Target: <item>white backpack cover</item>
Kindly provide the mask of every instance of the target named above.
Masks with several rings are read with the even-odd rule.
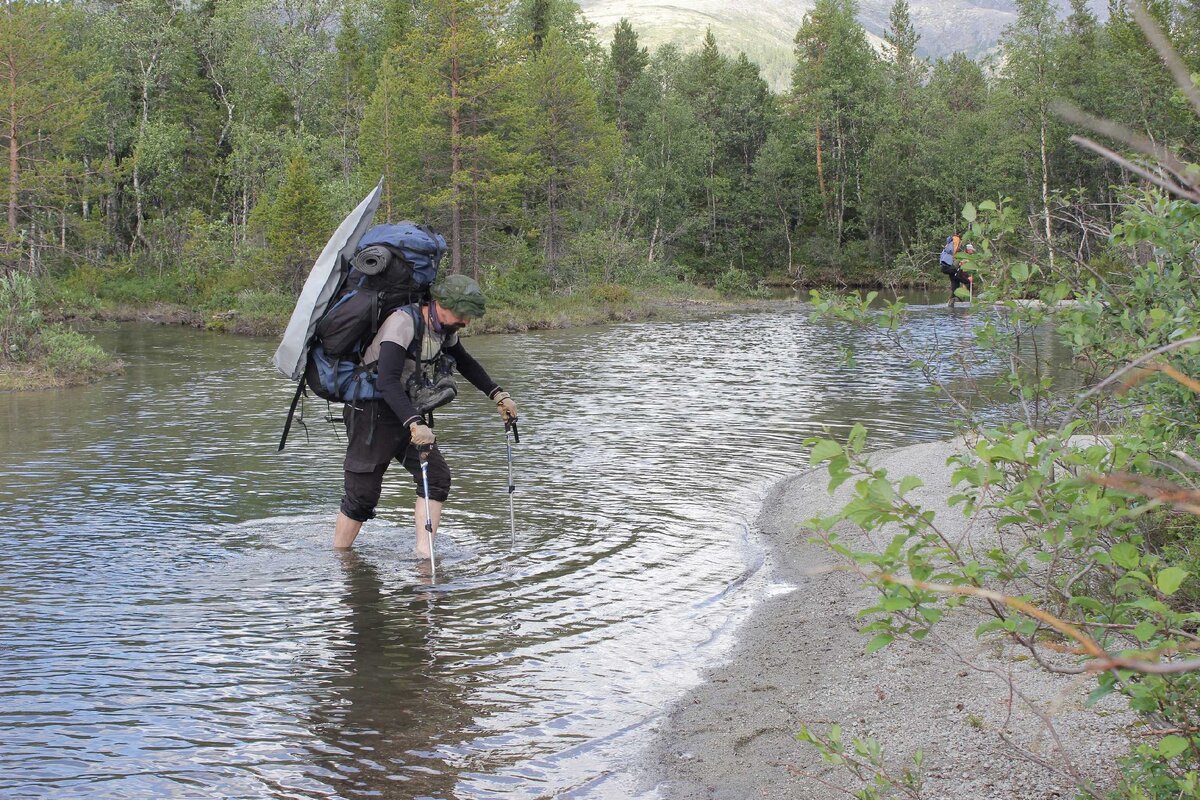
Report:
[[[341,279],[342,258],[349,260],[362,236],[371,225],[380,201],[383,182],[382,176],[377,185],[344,220],[331,237],[316,260],[302,290],[282,339],[272,359],[275,366],[280,373],[292,380],[300,380],[305,370],[309,344],[314,334],[317,323],[327,309]]]

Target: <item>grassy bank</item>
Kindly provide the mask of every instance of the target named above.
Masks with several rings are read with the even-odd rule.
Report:
[[[0,276],[0,391],[45,389],[89,383],[123,369],[123,364],[100,348],[91,338],[60,323],[48,321],[43,313],[36,284],[21,272]]]
[[[577,327],[611,322],[677,318],[763,300],[771,293],[757,289],[747,294],[724,294],[716,290],[679,282],[666,282],[643,287],[604,284],[571,293],[499,296],[489,302],[487,316],[471,324],[472,333],[492,333]],[[52,293],[44,305],[46,318],[59,322],[86,321],[123,322],[134,321],[185,326],[253,336],[278,336],[283,332],[294,306],[295,296],[288,292],[243,291],[219,305],[208,304],[201,308],[190,308],[178,302],[154,299],[141,304],[105,296],[103,292],[84,298],[60,291]]]
[[[882,270],[851,281],[835,273],[805,276],[795,283],[785,275],[768,282],[755,282],[739,270],[729,270],[711,287],[668,278],[641,285],[603,283],[569,291],[554,291],[545,286],[525,286],[518,280],[484,280],[489,301],[487,315],[471,325],[474,333],[510,332],[575,327],[621,321],[675,318],[779,298],[781,293],[809,288],[897,288],[901,286],[927,287],[935,276],[908,275],[904,278]],[[147,278],[97,281],[83,286],[78,280],[38,288],[46,318],[64,323],[76,320],[116,322],[135,321],[180,325],[244,335],[277,336],[283,332],[294,306],[297,292],[248,288],[192,293],[171,282]]]

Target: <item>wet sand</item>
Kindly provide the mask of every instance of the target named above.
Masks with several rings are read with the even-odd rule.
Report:
[[[797,587],[760,603],[738,633],[738,643],[725,663],[709,671],[704,682],[671,708],[645,758],[643,784],[667,800],[843,797],[858,786],[844,768],[823,763],[815,748],[794,738],[803,723],[823,732],[835,721],[843,726],[844,739],[868,735],[880,740],[892,770],[908,766],[917,749],[925,753],[923,798],[992,798],[1010,800],[1074,797],[1069,769],[1103,787],[1110,785],[1117,773],[1115,759],[1128,750],[1128,732],[1135,718],[1118,698],[1108,698],[1092,709],[1083,708],[1094,679],[1045,673],[1024,652],[995,638],[977,639],[973,629],[986,619],[977,609],[964,608],[948,616],[925,644],[896,643],[869,656],[863,653],[870,636],[859,633],[858,611],[871,605],[876,595],[848,573],[809,574],[812,569],[837,563],[834,555],[811,542],[799,522],[837,510],[848,496],[848,485],[829,498],[827,472],[822,467],[780,482],[769,497],[756,527],[768,549],[771,581]],[[969,527],[959,508],[947,508],[950,468],[944,463],[957,445],[945,441],[876,453],[871,461],[896,477],[913,473],[926,481],[910,498],[937,513],[937,525],[965,545],[980,547],[996,540],[996,530],[979,523]],[[890,531],[872,541],[846,525],[836,531],[859,549],[888,542]],[[1010,692],[1008,677],[1033,707]],[[1051,721],[1057,738],[1048,731],[1039,714]]]

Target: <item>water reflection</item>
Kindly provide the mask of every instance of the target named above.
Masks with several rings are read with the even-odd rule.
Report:
[[[325,745],[313,753],[313,763],[333,778],[329,782],[340,796],[451,797],[457,775],[444,769],[438,750],[443,740],[455,737],[470,721],[454,669],[448,669],[438,641],[440,628],[438,595],[432,591],[400,592],[386,589],[377,566],[356,552],[338,553],[344,586],[344,618],[330,630],[330,649],[333,654],[326,686],[318,693],[307,723]]]

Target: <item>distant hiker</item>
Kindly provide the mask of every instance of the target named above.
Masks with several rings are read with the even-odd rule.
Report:
[[[960,257],[959,262],[959,267],[955,274],[951,276],[951,306],[953,306],[957,291],[960,286],[966,286],[973,300],[973,284],[974,276],[966,271],[966,259]],[[973,255],[975,251],[973,244],[967,243],[964,248],[965,254],[968,256]]]
[[[956,291],[963,286],[970,286],[973,278],[961,268],[962,261],[958,257],[958,252],[960,237],[954,235],[947,237],[946,244],[939,258],[939,265],[942,272],[950,278],[951,288],[948,306],[953,308],[956,303]],[[974,252],[973,245],[967,244],[965,250],[968,255]]]
[[[419,414],[406,387],[414,387],[413,376],[423,371],[447,375],[451,366],[495,403],[504,421],[517,419],[517,406],[468,352],[459,339],[458,330],[485,312],[485,299],[477,283],[464,275],[451,275],[433,285],[431,299],[396,309],[384,319],[362,358],[364,363],[377,361],[379,398],[346,403],[343,411],[349,439],[344,464],[344,494],[335,526],[334,548],[350,548],[365,521],[374,517],[385,472],[394,458],[413,476],[416,489],[416,555],[429,558],[432,543],[424,527],[427,512],[435,534],[450,487],[452,473],[437,447],[430,416]],[[429,497],[425,497],[420,462],[421,451],[428,453]]]

